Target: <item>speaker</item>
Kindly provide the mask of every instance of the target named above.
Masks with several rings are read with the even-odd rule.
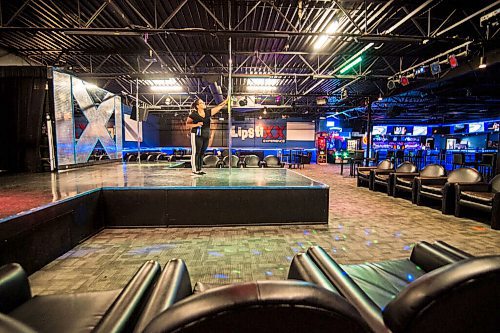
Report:
[[[135,103],[132,107],[132,109],[130,117],[131,120],[135,120],[136,122],[137,118],[137,109]]]

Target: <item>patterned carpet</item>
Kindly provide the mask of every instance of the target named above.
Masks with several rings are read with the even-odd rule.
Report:
[[[339,263],[355,263],[408,257],[414,243],[423,240],[431,241],[442,240],[477,255],[490,254],[500,254],[500,232],[492,230],[487,224],[464,218],[442,215],[439,209],[413,206],[409,200],[389,197],[384,193],[356,187],[355,178],[339,175],[339,167],[332,165],[321,166],[308,165],[298,172],[330,186],[330,199],[329,222],[327,226],[306,225],[298,226],[199,228],[109,229],[89,239],[29,277],[35,294],[46,294],[117,289],[123,287],[140,265],[147,259],[158,260],[163,266],[170,258],[181,258],[186,261],[193,283],[197,281],[219,284],[256,280],[275,279],[280,280],[286,278],[290,262],[294,254],[312,245],[322,245]]]

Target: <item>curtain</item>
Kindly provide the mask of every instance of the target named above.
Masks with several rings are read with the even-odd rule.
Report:
[[[0,154],[0,170],[11,172],[37,172],[40,167],[40,148],[42,119],[44,114],[43,110],[46,96],[47,72],[47,67],[19,66],[6,66],[0,68],[0,141],[2,145],[2,150]]]

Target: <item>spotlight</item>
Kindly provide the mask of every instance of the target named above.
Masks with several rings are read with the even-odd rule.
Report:
[[[262,118],[262,116],[260,114],[258,118],[260,121]]]
[[[455,55],[453,54],[448,57],[448,60],[451,68],[456,68],[458,65],[458,61]]]
[[[267,108],[264,107],[263,114],[266,115],[267,113]]]
[[[172,98],[168,97],[166,98],[165,99],[165,105],[170,105],[171,103],[171,99]]]
[[[420,67],[416,69],[415,68],[414,74],[415,76],[419,75],[423,75],[427,71],[427,67],[426,66],[422,66]]]
[[[402,86],[406,86],[409,85],[409,80],[406,76],[402,76],[400,79],[400,82]]]
[[[430,64],[430,69],[432,74],[435,75],[439,74],[441,72],[441,68],[439,63],[437,62]]]
[[[380,94],[379,93],[378,101],[381,101],[382,99],[382,95]]]
[[[387,87],[389,90],[393,90],[396,86],[395,81],[391,80],[387,82]]]
[[[242,99],[238,102],[241,107],[242,105],[242,107],[247,105],[248,102],[246,97],[243,99]]]
[[[481,56],[480,58],[480,62],[478,68],[482,69],[487,67],[487,63],[486,58],[485,56]]]

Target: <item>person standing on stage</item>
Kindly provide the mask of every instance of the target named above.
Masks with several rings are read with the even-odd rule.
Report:
[[[191,106],[192,111],[188,117],[186,123],[187,128],[190,129],[190,135],[192,151],[191,156],[192,173],[201,175],[206,173],[202,171],[203,157],[208,146],[210,135],[210,126],[211,116],[217,114],[228,102],[228,98],[215,107],[209,110],[206,110],[206,103],[201,99],[197,99]]]

